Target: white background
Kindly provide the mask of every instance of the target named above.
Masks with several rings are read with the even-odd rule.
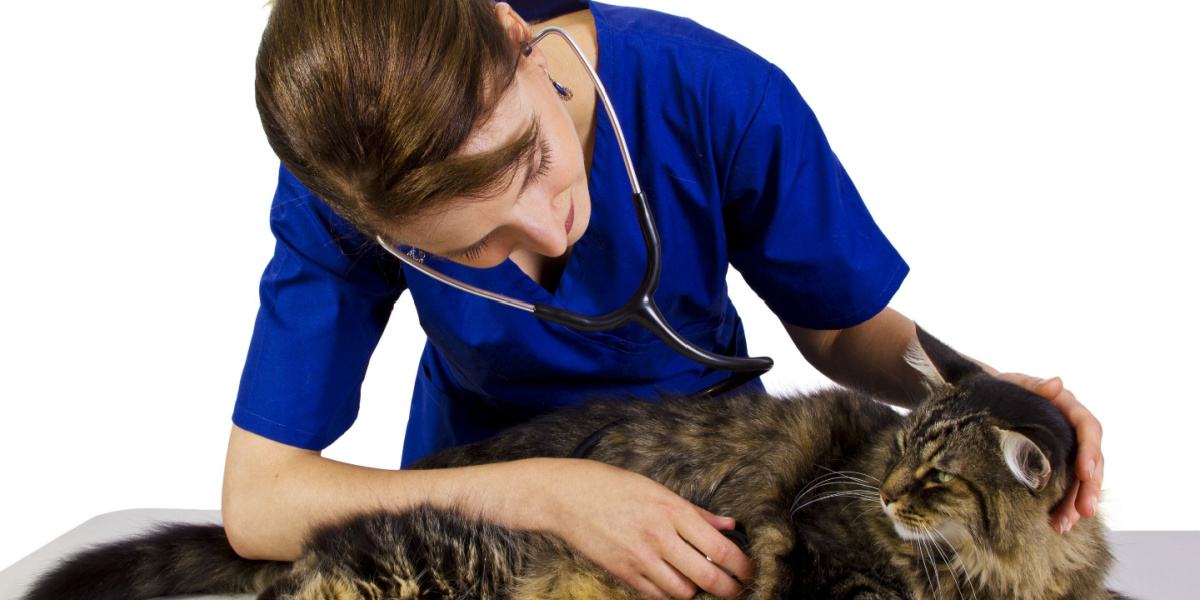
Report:
[[[1105,425],[1106,480],[1102,510],[1116,529],[1200,529],[1196,510],[1197,364],[1196,224],[1200,166],[1197,10],[1185,2],[1008,2],[987,7],[944,0],[907,6],[881,1],[812,5],[764,1],[621,1],[687,15],[749,46],[785,69],[814,110],[877,220],[914,269],[892,304],[954,346],[1001,369],[1063,378]],[[2,294],[0,298],[0,482],[0,568],[92,516],[134,507],[217,508],[230,416],[257,306],[257,281],[274,247],[266,222],[278,165],[264,138],[253,101],[253,61],[268,10],[261,2],[6,2],[0,10],[0,168],[3,172]],[[424,340],[407,294],[398,305],[365,382],[360,420],[327,454],[341,460],[395,469],[417,357]],[[735,275],[733,296],[746,321],[751,352],[775,357],[770,388],[809,388],[823,381],[802,360],[776,321]]]

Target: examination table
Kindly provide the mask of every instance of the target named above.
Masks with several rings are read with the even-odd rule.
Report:
[[[1110,587],[1142,600],[1200,600],[1200,531],[1113,531],[1111,538],[1117,562],[1110,576]],[[100,515],[61,536],[0,573],[0,600],[16,600],[39,574],[64,557],[90,544],[112,540],[138,533],[157,521],[220,522],[220,511],[156,509],[134,509]],[[234,598],[250,600],[252,595],[234,596],[187,596],[193,600],[213,600]]]

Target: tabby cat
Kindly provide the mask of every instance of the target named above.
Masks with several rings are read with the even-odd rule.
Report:
[[[990,375],[918,328],[918,341],[906,357],[929,381],[930,396],[907,417],[862,395],[839,388],[786,399],[747,393],[709,400],[669,399],[654,403],[629,399],[600,401],[551,413],[488,440],[430,455],[415,468],[440,468],[540,456],[585,457],[629,469],[655,479],[701,507],[738,520],[739,543],[756,564],[756,575],[744,598],[973,599],[1090,599],[1123,597],[1103,586],[1112,559],[1099,518],[1081,520],[1066,536],[1048,526],[1048,511],[1073,483],[1074,432],[1063,416],[1050,402]],[[42,577],[26,600],[139,599],[187,593],[259,593],[258,600],[479,599],[633,599],[637,594],[551,536],[500,528],[459,512],[422,507],[409,511],[364,514],[314,531],[296,563],[242,560],[231,550],[221,526],[169,524],[150,534],[84,551]]]

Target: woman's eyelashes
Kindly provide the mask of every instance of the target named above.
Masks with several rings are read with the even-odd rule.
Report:
[[[552,164],[551,160],[552,156],[550,144],[544,139],[540,139],[540,147],[542,160],[537,170],[530,179],[529,184],[534,183],[544,176],[549,173]]]
[[[552,167],[552,158],[551,145],[543,138],[540,142],[541,161],[537,169],[530,178],[528,184],[533,184],[549,173]],[[491,233],[466,250],[451,256],[462,258],[469,261],[477,259],[487,247],[491,237]]]
[[[481,253],[485,250],[491,237],[490,232],[488,235],[466,250],[458,254],[457,256],[469,261],[478,258]]]

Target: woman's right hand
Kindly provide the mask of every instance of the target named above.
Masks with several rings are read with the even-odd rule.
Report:
[[[735,598],[742,590],[742,585],[727,573],[731,573],[744,583],[750,582],[754,567],[746,555],[717,529],[733,529],[734,519],[717,516],[689,502],[662,485],[642,475],[595,461],[580,459],[529,459],[531,482],[537,486],[525,489],[531,495],[529,504],[536,512],[529,516],[539,529],[558,537],[592,561],[647,597],[691,599],[700,588],[721,598]]]

